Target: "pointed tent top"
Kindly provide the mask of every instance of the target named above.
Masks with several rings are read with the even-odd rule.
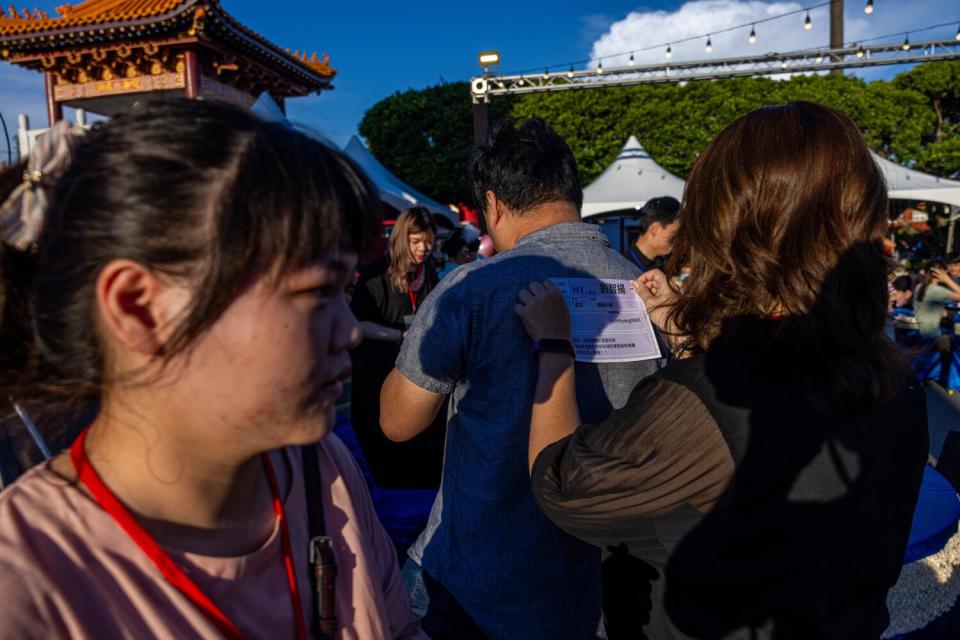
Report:
[[[270,122],[283,124],[289,126],[290,122],[286,117],[282,110],[270,94],[263,91],[249,110],[262,119]]]
[[[671,196],[680,200],[683,193],[684,181],[664,169],[656,163],[635,136],[631,135],[618,156],[593,183],[584,188],[584,202],[581,214],[584,217],[616,211],[639,208],[649,199],[661,196]]]
[[[455,225],[459,222],[455,214],[447,207],[421,194],[395,176],[374,157],[355,134],[343,149],[344,153],[356,162],[378,189],[380,199],[399,211],[414,206],[422,206],[427,208],[431,213],[441,215]]]
[[[652,161],[652,159],[650,155],[635,136],[631,135],[625,145],[616,159],[616,161],[631,159],[646,159]]]

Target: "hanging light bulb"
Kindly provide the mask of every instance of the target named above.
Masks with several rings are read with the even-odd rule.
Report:
[[[858,58],[862,58],[865,56],[865,52],[861,44],[856,51],[856,55]]]
[[[823,54],[820,52],[818,52],[815,58],[815,62],[819,64],[823,61]]]
[[[571,66],[569,70],[566,75],[568,79],[572,79],[574,75],[574,69],[572,65]]]
[[[781,63],[781,67],[782,69],[786,69],[788,65],[788,64],[787,60],[783,60]]]
[[[806,16],[803,27],[806,30],[810,30],[813,26],[810,15],[808,10]]]
[[[603,74],[602,59],[598,61],[598,66],[596,72],[598,74]]]
[[[672,56],[672,50],[671,45],[668,44],[665,54],[665,58],[670,59]]]
[[[628,61],[630,66],[634,66],[635,62],[634,52],[631,52],[629,57],[629,61]]]
[[[549,69],[545,69],[543,76],[543,80],[548,80],[549,78]]]
[[[866,7],[865,5],[864,12],[867,14],[872,14],[874,10],[874,4],[873,0],[867,0]]]
[[[956,34],[955,39],[959,41],[960,41],[960,25],[958,25],[957,33]]]
[[[710,36],[708,34],[708,36],[705,47],[705,51],[708,53],[712,52],[713,48]]]
[[[909,39],[908,34],[905,34],[905,38],[903,43],[902,46],[902,50],[906,51],[910,51],[911,45]]]
[[[755,25],[751,25],[751,31],[748,38],[748,43],[753,44],[757,43],[757,38],[755,30]]]

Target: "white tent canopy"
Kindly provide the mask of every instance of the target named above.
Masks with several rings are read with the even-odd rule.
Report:
[[[410,207],[419,206],[427,208],[431,213],[445,216],[455,226],[459,221],[457,215],[447,207],[421,194],[395,176],[388,170],[370,153],[357,136],[352,136],[344,149],[344,153],[360,166],[379,191],[379,198],[399,211]]]
[[[642,146],[635,136],[631,136],[613,163],[592,183],[584,189],[584,202],[581,214],[584,218],[608,212],[640,208],[650,198],[666,195],[681,199],[685,182],[659,166]],[[930,175],[896,164],[874,153],[874,158],[884,175],[887,183],[889,197],[894,199],[919,200],[942,203],[960,207],[960,182]]]
[[[607,212],[640,208],[649,199],[661,196],[670,196],[681,200],[685,183],[682,179],[668,172],[657,164],[634,136],[630,136],[625,146],[612,164],[593,182],[584,189],[584,201],[581,214],[584,218]]]
[[[918,200],[948,204],[960,208],[960,182],[934,176],[910,169],[885,159],[874,152],[874,158],[884,175],[887,185],[889,197],[893,199]]]

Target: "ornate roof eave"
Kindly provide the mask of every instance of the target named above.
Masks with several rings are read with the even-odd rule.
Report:
[[[117,30],[135,29],[139,27],[160,26],[178,17],[186,15],[199,0],[186,0],[164,13],[129,19],[99,22],[92,21],[75,23],[68,26],[57,27],[56,23],[60,21],[69,22],[68,16],[48,20],[18,18],[16,22],[22,22],[27,29],[23,31],[3,34],[0,30],[0,44],[9,45],[20,43],[31,43],[35,41],[51,41],[63,36],[86,35],[91,35],[95,32],[107,31],[111,33]],[[32,29],[34,22],[45,22],[48,26],[52,24],[56,28]],[[13,23],[14,19],[6,18],[0,18],[0,28],[4,27],[4,22]]]
[[[219,10],[219,17],[223,20],[215,26],[227,28],[234,37],[239,39],[250,48],[257,49],[262,53],[269,53],[271,58],[282,65],[301,74],[305,72],[318,83],[329,85],[337,71],[324,63],[329,70],[329,74],[319,72],[306,61],[296,57],[286,51],[281,49],[258,34],[240,24],[231,16],[220,8],[219,3],[215,3]]]
[[[336,73],[326,62],[314,63],[330,73],[321,72],[309,62],[283,50],[262,36],[239,23],[222,8],[217,0],[185,0],[164,13],[138,18],[105,22],[85,22],[59,28],[0,34],[0,52],[3,58],[8,58],[20,53],[20,57],[28,51],[36,52],[60,49],[81,38],[88,43],[118,41],[117,33],[125,33],[129,30],[147,29],[155,33],[162,32],[180,23],[196,19],[198,10],[215,9],[207,14],[216,18],[212,25],[207,26],[221,27],[242,45],[241,49],[253,54],[263,56],[286,72],[300,78],[315,90],[332,89],[331,81]],[[202,29],[197,40],[204,43],[216,43],[212,38],[202,38]],[[6,22],[14,22],[9,18],[0,18],[0,27]],[[35,19],[17,18],[19,22],[30,23]],[[48,20],[47,24],[54,23],[59,19]]]

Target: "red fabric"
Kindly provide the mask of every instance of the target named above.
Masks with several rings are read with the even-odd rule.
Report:
[[[479,215],[477,209],[474,208],[464,203],[458,203],[458,207],[460,214],[461,222],[466,222],[474,225],[479,226]]]

